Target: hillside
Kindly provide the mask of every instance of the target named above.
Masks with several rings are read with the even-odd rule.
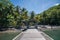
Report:
[[[60,4],[55,6],[54,6],[50,8],[47,10],[46,10],[40,14],[40,22],[41,24],[45,24],[56,25],[60,25]]]

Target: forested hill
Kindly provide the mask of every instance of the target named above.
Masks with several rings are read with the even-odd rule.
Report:
[[[55,6],[54,6],[50,8],[49,9],[44,11],[45,12],[40,13],[40,22],[41,24],[45,24],[56,25],[60,25],[60,4]]]

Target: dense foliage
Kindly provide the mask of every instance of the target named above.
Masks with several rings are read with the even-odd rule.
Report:
[[[41,24],[50,25],[60,25],[60,5],[56,5],[58,6],[54,6],[52,7],[40,14],[40,22]]]
[[[11,0],[0,0],[0,29],[5,28],[13,27],[16,28],[21,28],[19,27],[24,26],[28,24],[29,25],[39,24],[46,25],[60,25],[60,5],[55,6],[50,8],[49,9],[44,11],[44,12],[39,14],[35,14],[34,11],[30,12],[31,15],[29,15],[29,12],[24,8],[20,8],[19,6],[15,6],[9,1]]]
[[[27,21],[28,23],[30,19],[33,19],[34,17],[34,13],[32,12],[31,11],[31,16],[28,16],[28,11],[24,8],[20,8],[19,6],[15,6],[9,1],[11,0],[0,0],[0,29],[5,28],[11,28],[12,27],[17,28],[21,28],[19,27],[23,25],[24,26],[25,26]],[[33,18],[32,18],[32,17],[33,17]]]

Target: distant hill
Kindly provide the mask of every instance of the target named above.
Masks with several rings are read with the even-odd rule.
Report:
[[[40,13],[40,23],[45,24],[56,25],[60,25],[60,4],[58,5],[56,5],[52,7],[47,10],[43,11],[45,12]]]

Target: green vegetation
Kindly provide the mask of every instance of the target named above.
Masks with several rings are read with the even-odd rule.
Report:
[[[47,30],[49,31],[43,31],[55,40],[60,40],[60,30]]]
[[[33,11],[29,13],[28,10],[27,10],[24,8],[20,8],[20,6],[16,5],[18,6],[14,6],[11,2],[10,0],[0,0],[0,31],[2,31],[2,29],[14,28],[18,28],[17,29],[22,27],[23,25],[23,27],[28,26],[29,28],[30,24],[32,26],[37,24],[38,25],[51,25],[52,28],[52,25],[60,25],[60,4],[52,7],[47,10],[46,10],[43,12],[39,14],[35,14],[35,12]],[[17,34],[19,33],[3,33],[1,34],[0,32],[0,40],[9,40],[10,38],[10,40]],[[59,35],[60,31],[58,30],[59,31],[54,30],[56,31],[46,31],[46,33],[56,40],[59,40],[60,34]],[[12,35],[13,35],[13,36],[12,37]]]
[[[41,24],[52,25],[60,25],[60,4],[56,6],[54,6],[52,7],[47,10],[46,10],[40,14],[40,22]]]
[[[7,28],[12,28],[10,27],[17,28],[21,28],[21,26],[24,26],[28,24],[29,25],[31,24],[29,23],[30,21],[31,18],[31,22],[32,20],[35,21],[33,20],[34,18],[34,14],[35,14],[32,10],[31,15],[31,17],[28,12],[25,8],[20,8],[19,6],[15,6],[9,1],[11,0],[0,0],[0,29],[1,31],[4,27],[4,29]],[[33,22],[30,23],[34,24],[34,22]],[[27,22],[28,22],[28,23],[27,24]]]
[[[35,14],[35,12],[33,11],[29,13],[28,10],[27,10],[24,8],[20,8],[20,6],[16,5],[18,6],[14,6],[11,2],[10,0],[0,0],[0,30],[4,28],[11,28],[9,27],[17,28],[21,28],[21,26],[25,26],[38,24],[41,25],[41,24],[44,25],[60,25],[60,4],[56,6],[54,6],[50,8],[47,10],[46,10],[43,12],[39,14]],[[30,14],[30,15],[29,16],[29,14]]]
[[[21,32],[12,32],[10,33],[0,33],[0,40],[11,40]]]

